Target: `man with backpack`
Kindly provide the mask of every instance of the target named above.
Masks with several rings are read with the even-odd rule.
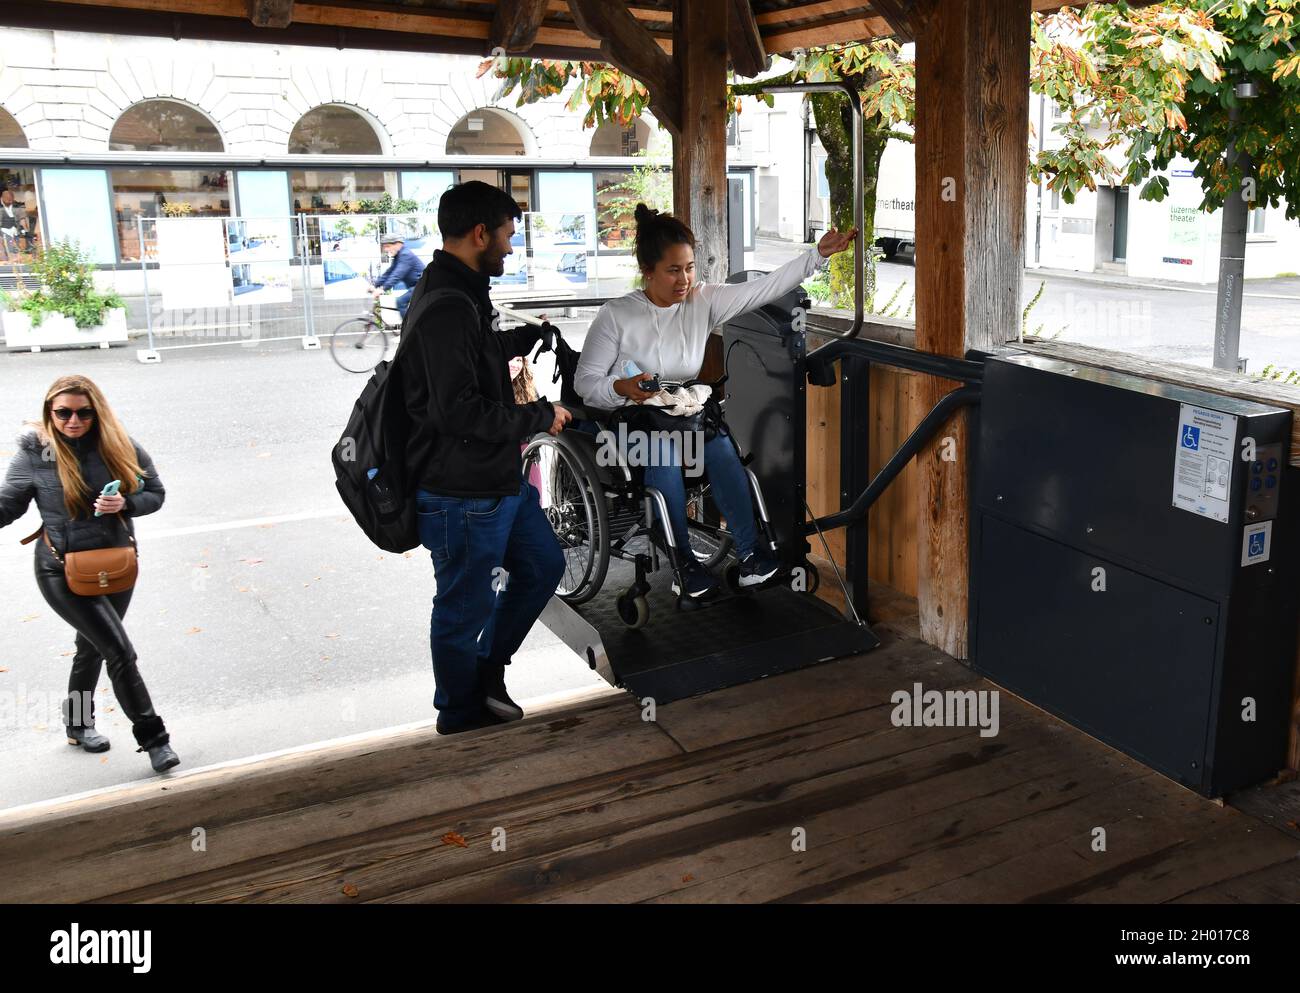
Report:
[[[536,326],[499,331],[489,295],[490,277],[502,274],[520,209],[510,195],[487,183],[471,181],[450,188],[440,198],[437,221],[444,241],[413,291],[410,314],[403,333],[400,371],[402,398],[410,422],[406,443],[406,476],[415,496],[420,543],[431,552],[436,578],[430,633],[439,733],[450,734],[522,718],[523,712],[506,693],[504,671],[559,583],[566,561],[540,504],[538,491],[522,476],[519,442],[543,430],[557,435],[572,418],[568,410],[545,399],[517,405],[509,372],[510,358],[527,354],[543,334]],[[421,308],[421,297],[432,292],[437,297]]]

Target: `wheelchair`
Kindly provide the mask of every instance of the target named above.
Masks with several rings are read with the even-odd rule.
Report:
[[[661,569],[670,569],[681,592],[677,598],[677,609],[698,609],[718,597],[716,593],[699,602],[686,595],[683,571],[688,555],[711,571],[728,559],[734,544],[711,498],[707,473],[694,477],[686,475],[688,549],[680,549],[668,521],[668,507],[661,492],[644,484],[644,468],[629,465],[612,440],[619,420],[630,421],[631,408],[602,412],[583,407],[571,384],[577,353],[560,345],[569,352],[565,362],[557,351],[557,378],[565,378],[561,402],[574,413],[574,420],[558,435],[540,434],[523,448],[524,476],[536,465],[541,473],[540,502],[565,555],[565,571],[555,595],[573,606],[587,602],[601,592],[613,557],[633,564],[635,580],[617,596],[618,617],[630,629],[643,628],[650,618],[648,576]],[[737,448],[749,482],[759,541],[776,553],[777,548],[759,481]],[[726,427],[722,400],[710,401],[709,427],[735,440]],[[762,587],[741,588],[738,562],[733,558],[723,573],[726,586],[736,595]],[[700,421],[684,418],[683,432],[702,425]],[[783,580],[780,572],[764,585]],[[711,385],[718,393],[725,379]]]

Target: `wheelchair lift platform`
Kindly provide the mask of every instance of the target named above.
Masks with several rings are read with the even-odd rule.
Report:
[[[679,610],[668,569],[650,575],[650,619],[644,628],[630,629],[619,619],[617,597],[634,579],[633,564],[613,559],[603,590],[588,602],[575,606],[553,596],[539,619],[608,682],[641,697],[665,703],[868,651],[881,644],[869,628],[848,620],[817,596],[778,584],[740,595],[720,589],[708,605]]]

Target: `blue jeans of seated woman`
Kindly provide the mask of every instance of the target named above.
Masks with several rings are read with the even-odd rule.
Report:
[[[735,544],[736,552],[742,560],[754,551],[757,543],[757,529],[751,500],[748,476],[729,437],[719,434],[703,445],[703,455],[713,498],[726,522]],[[676,545],[685,552],[690,548],[688,529],[685,484],[682,469],[683,457],[679,440],[668,434],[659,434],[658,456],[650,460],[658,464],[645,468],[644,484],[661,492],[667,505]],[[634,438],[637,432],[629,432],[629,439]]]
[[[435,571],[436,590],[430,619],[430,643],[436,688],[434,703],[445,726],[464,725],[478,717],[484,704],[480,676],[490,666],[508,664],[557,587],[565,569],[565,559],[553,531],[540,507],[538,491],[525,480],[518,495],[486,498],[453,498],[416,490],[420,542],[430,551]]]

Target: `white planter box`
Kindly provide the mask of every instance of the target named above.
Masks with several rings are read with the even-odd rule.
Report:
[[[9,348],[28,348],[36,352],[45,347],[57,347],[79,345],[96,345],[105,349],[112,343],[126,343],[128,339],[125,308],[106,310],[107,319],[104,324],[84,329],[77,328],[73,320],[62,314],[47,314],[39,326],[33,328],[29,314],[21,311],[0,311],[0,324],[3,328],[6,344]]]

